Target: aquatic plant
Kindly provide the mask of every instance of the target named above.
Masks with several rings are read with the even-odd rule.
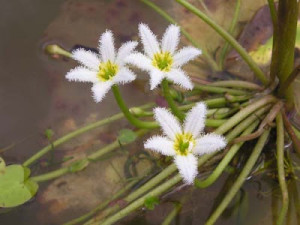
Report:
[[[273,24],[273,40],[271,65],[268,73],[263,72],[250,55],[231,34],[236,24],[240,8],[240,0],[237,0],[235,13],[228,33],[208,16],[185,0],[175,0],[181,5],[204,21],[226,41],[217,60],[207,52],[182,28],[177,25],[169,25],[160,43],[147,25],[140,23],[139,30],[140,38],[144,48],[144,54],[134,51],[137,43],[133,41],[123,44],[117,53],[115,52],[112,33],[107,30],[100,38],[99,55],[83,49],[76,50],[71,53],[55,45],[47,46],[46,51],[51,54],[56,54],[75,59],[85,65],[71,70],[65,77],[70,80],[89,82],[94,84],[92,90],[95,101],[100,102],[106,93],[111,88],[122,113],[117,114],[74,131],[58,139],[36,153],[21,165],[6,166],[0,157],[0,206],[11,207],[19,205],[33,197],[38,188],[37,183],[56,178],[68,173],[81,171],[95,160],[123,145],[127,145],[144,136],[150,130],[154,132],[161,126],[165,136],[153,136],[144,143],[145,148],[174,158],[174,162],[164,166],[160,173],[148,180],[139,177],[126,183],[123,189],[89,213],[66,223],[70,225],[79,223],[108,225],[113,224],[143,206],[152,209],[159,203],[159,198],[183,180],[188,185],[194,184],[195,188],[206,188],[215,182],[225,170],[241,148],[248,141],[257,140],[242,169],[224,197],[207,220],[206,224],[214,224],[238,192],[253,170],[260,156],[270,139],[272,129],[276,134],[276,152],[271,153],[276,157],[277,175],[282,197],[282,205],[276,224],[283,224],[287,212],[289,200],[286,179],[291,174],[295,178],[294,171],[286,168],[285,163],[292,165],[288,152],[284,151],[285,132],[287,133],[297,153],[300,154],[300,131],[289,122],[288,114],[294,110],[295,101],[292,84],[298,74],[299,66],[294,64],[294,53],[298,14],[298,2],[294,0],[279,0],[277,10],[273,0],[268,0]],[[124,130],[116,141],[81,159],[74,162],[69,166],[39,176],[30,176],[28,167],[54,148],[79,135],[125,117],[137,130]],[[247,64],[257,79],[256,83],[238,80],[232,80],[209,82],[205,84],[194,84],[181,68],[184,64],[202,54],[212,71],[222,71],[227,53],[230,46],[236,51]],[[119,83],[129,83],[136,78],[135,74],[128,68],[133,65],[150,73],[150,90],[160,87],[171,112],[164,108],[157,107],[152,103],[129,109],[123,99],[118,87]],[[173,24],[177,24],[174,19],[150,0],[141,0]],[[185,47],[177,52],[180,30],[195,47]],[[10,199],[14,191],[3,192],[10,185],[14,185],[18,194],[25,191],[25,198]],[[182,207],[177,205],[162,224],[169,224]],[[209,176],[203,179],[196,176],[208,167],[213,168]],[[185,90],[185,96],[194,96],[190,102],[184,99],[182,92],[176,89],[176,84]],[[204,125],[215,129],[213,133],[203,135]],[[198,90],[210,94],[210,99],[204,99],[199,95]],[[125,204],[108,204],[114,200],[121,198]],[[139,181],[143,181],[142,185],[130,192],[129,190]],[[194,155],[201,155],[198,159]],[[217,95],[223,94],[224,98]]]

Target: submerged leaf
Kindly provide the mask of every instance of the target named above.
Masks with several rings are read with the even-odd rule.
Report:
[[[136,140],[137,136],[135,132],[129,129],[122,129],[119,133],[118,139],[121,144],[128,144],[134,142]]]

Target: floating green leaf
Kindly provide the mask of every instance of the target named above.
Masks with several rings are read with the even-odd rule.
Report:
[[[159,198],[155,196],[151,196],[147,198],[146,198],[144,202],[145,207],[150,210],[152,210],[156,207],[155,206],[159,204]]]
[[[137,136],[135,132],[129,129],[122,129],[119,133],[118,139],[121,144],[128,144],[134,142],[136,140]]]
[[[89,160],[87,159],[83,159],[78,161],[77,161],[71,164],[70,168],[69,166],[70,171],[74,173],[80,171],[84,169],[88,166],[89,162]]]
[[[7,166],[4,173],[0,175],[0,207],[4,207],[6,208],[10,207],[14,207],[22,204],[31,199],[36,193],[38,189],[38,185],[30,179],[28,179],[31,171],[27,168],[20,165],[11,165]]]

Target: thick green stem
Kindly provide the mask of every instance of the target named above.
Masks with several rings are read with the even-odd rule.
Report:
[[[115,97],[117,104],[118,102],[119,108],[120,108],[124,115],[131,124],[138,128],[143,128],[150,129],[157,128],[159,127],[157,123],[155,122],[150,122],[142,121],[133,116],[128,108],[121,95],[119,89],[117,85],[113,85],[112,88],[113,93]]]
[[[277,150],[277,164],[278,178],[282,195],[282,207],[276,224],[279,225],[283,224],[288,208],[289,202],[288,191],[285,179],[284,162],[284,130],[283,119],[281,113],[279,113],[276,118],[277,132],[276,148]]]
[[[230,98],[229,100],[228,96],[225,98],[220,98],[210,99],[204,100],[204,101],[209,108],[212,108],[225,107],[231,104],[232,103],[243,102],[251,98],[251,96],[250,95],[246,95],[244,96],[230,96]]]
[[[300,71],[300,65],[298,65],[288,77],[284,82],[284,84],[283,82],[278,90],[278,94],[280,97],[284,97],[284,94],[289,90],[287,89],[291,88],[291,86],[297,77]]]
[[[209,186],[214,183],[217,179],[222,173],[227,166],[245,142],[240,142],[240,143],[233,145],[230,149],[226,154],[225,156],[214,170],[210,175],[209,177],[205,179],[200,181],[198,179],[195,183],[195,186],[199,188],[205,188]],[[257,126],[259,123],[259,122],[256,118],[256,121],[251,124],[241,135],[241,136],[245,135],[249,135]]]
[[[251,124],[258,119],[261,119],[261,116],[267,112],[271,107],[271,105],[267,105],[258,110],[250,116],[248,117],[236,126],[230,133],[226,135],[226,139],[230,142],[231,141],[236,137],[245,129]]]
[[[112,116],[98,121],[80,128],[72,132],[71,132],[64,136],[56,140],[50,144],[46,146],[40,150],[39,151],[24,162],[23,165],[28,167],[29,166],[34,162],[46,154],[54,148],[82,134],[94,129],[105,125],[118,120],[124,118],[124,114],[123,113],[119,113]],[[145,109],[149,108],[153,106],[153,103],[150,103],[139,107]]]
[[[268,80],[264,73],[263,72],[257,65],[242,46],[226,31],[207,16],[191,4],[184,0],[175,0],[182,5],[187,9],[199,17],[219,34],[236,50],[249,66],[252,70],[256,76],[264,85],[268,84]]]
[[[228,93],[234,95],[245,95],[249,94],[249,92],[242,90],[231,89],[227,88],[219,87],[210,86],[210,84],[206,85],[204,85],[196,84],[193,90],[199,90],[212,93],[217,93],[221,94],[224,93]]]
[[[241,0],[237,0],[236,3],[234,14],[229,30],[228,29],[229,34],[233,35],[236,25],[238,21],[240,9],[241,4]],[[219,61],[219,67],[222,71],[224,67],[225,58],[230,46],[228,42],[226,42],[221,51]]]
[[[224,198],[213,213],[209,218],[206,223],[206,225],[210,225],[214,224],[219,217],[228,205],[232,200],[243,184],[250,173],[266,143],[267,142],[270,131],[270,129],[267,129],[260,137],[257,143],[254,148],[254,149],[246,163],[243,169],[234,183]]]
[[[273,29],[278,26],[278,20],[276,8],[274,1],[275,0],[268,0],[268,3],[270,11],[272,21],[273,25]]]
[[[274,41],[274,45],[276,45],[276,49],[274,49],[274,55],[272,55],[272,61],[274,56],[274,65],[271,65],[271,76],[277,75],[279,79],[280,86],[284,84],[290,74],[292,73],[294,65],[294,54],[296,35],[298,15],[298,9],[297,0],[279,0],[278,9],[278,28],[277,37]],[[289,109],[293,107],[294,99],[293,92],[293,88],[285,89],[285,97],[287,101],[287,105]]]
[[[165,78],[162,82],[162,86],[163,94],[173,114],[181,121],[183,121],[185,117],[185,115],[178,107],[174,101],[174,100],[170,94],[169,85],[167,80]]]
[[[250,116],[233,129],[231,132],[226,135],[226,140],[229,142],[233,140],[236,137],[242,132],[244,133],[240,136],[242,136],[250,134],[255,128],[259,122],[259,119],[261,115],[267,112],[270,108],[270,106],[265,106],[259,110],[254,114]],[[219,177],[238,150],[241,148],[244,143],[245,142],[241,142],[232,146],[226,155],[218,165],[211,175],[207,178],[205,180],[201,181],[196,180],[195,185],[197,186],[195,187],[203,188],[208,186],[212,184]],[[244,132],[242,131],[245,130]]]
[[[181,27],[181,31],[184,36],[196,47],[202,50],[202,54],[213,70],[216,71],[218,70],[218,66],[214,59],[212,57],[205,49],[201,48],[198,43],[194,40],[186,30]],[[150,7],[154,10],[164,18],[168,21],[173,24],[177,24],[177,22],[168,14],[154,3],[148,0],[140,0],[144,3]]]
[[[232,117],[225,123],[216,130],[216,132],[223,133],[227,132],[229,130],[250,114],[256,110],[268,104],[277,101],[275,100],[277,99],[270,95],[268,95],[252,103],[248,106],[241,110],[236,114]]]
[[[264,89],[262,87],[254,83],[245,81],[231,80],[227,80],[225,81],[218,81],[210,83],[209,84],[209,85],[214,86],[220,87],[224,87],[239,88],[252,90],[261,91]]]

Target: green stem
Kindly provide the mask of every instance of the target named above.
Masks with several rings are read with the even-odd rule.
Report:
[[[228,106],[231,103],[243,102],[249,99],[250,99],[251,96],[250,95],[246,95],[244,96],[231,96],[231,98],[220,98],[210,99],[204,100],[204,101],[209,108],[213,108],[224,107]]]
[[[76,137],[80,135],[96,128],[100,127],[118,120],[124,118],[124,114],[123,113],[119,113],[112,116],[98,121],[80,128],[74,131],[69,133],[62,137],[56,140],[50,144],[46,146],[40,150],[39,151],[24,162],[23,165],[27,167],[31,165],[34,162],[46,154],[54,148]],[[153,106],[153,103],[149,103],[139,107],[144,109],[149,108]]]
[[[241,1],[242,0],[237,0],[236,4],[233,18],[228,32],[229,32],[229,34],[233,35],[236,25],[238,21],[240,11]],[[221,51],[220,56],[219,63],[219,67],[222,71],[224,67],[225,58],[230,46],[228,42],[227,41]]]
[[[110,123],[118,120],[124,118],[124,114],[123,113],[119,113],[112,116],[95,122],[87,125],[67,134],[64,136],[54,141],[53,143],[46,146],[40,150],[23,163],[23,165],[28,167],[29,166],[43,156],[49,152],[54,148],[80,135],[89,131],[108,124]],[[218,107],[225,106],[227,102],[225,98],[218,98],[214,99],[211,99],[203,101],[207,104],[208,107]],[[207,120],[206,125],[211,127],[215,127],[224,123],[224,120]],[[141,109],[145,109],[149,108],[153,106],[153,103],[148,103],[137,108]],[[181,106],[182,110],[189,109],[195,104],[190,104],[185,106]],[[243,100],[241,99],[234,99],[237,101]],[[135,109],[138,107],[134,107],[131,109]]]
[[[273,28],[278,26],[278,20],[276,8],[274,1],[275,0],[268,0],[268,3],[270,11],[272,22],[273,24]]]
[[[177,174],[166,182],[159,186],[154,189],[147,194],[133,202],[133,203],[129,205],[112,216],[106,219],[105,221],[97,223],[92,223],[95,225],[110,225],[121,219],[140,207],[144,205],[145,200],[150,197],[153,197],[158,196],[166,191],[178,183],[182,180],[181,175]]]
[[[231,89],[227,88],[219,87],[210,86],[210,84],[208,85],[204,85],[196,84],[193,90],[199,90],[212,93],[217,93],[221,94],[224,93],[228,93],[234,95],[244,95],[249,94],[249,92],[242,90]]]
[[[212,114],[212,118],[215,119],[223,119],[228,117],[232,115],[238,111],[239,109],[239,107],[233,107],[233,108],[227,111],[228,112],[223,112],[222,114],[222,109],[228,109],[226,108],[220,108],[220,111],[216,110],[216,112]],[[207,117],[211,116],[209,115],[210,113],[209,114],[210,109],[207,114]]]
[[[300,132],[296,127],[292,126],[292,128],[297,138],[300,140]]]
[[[242,136],[250,134],[255,128],[259,122],[259,117],[270,109],[270,106],[265,106],[259,110],[254,114],[250,116],[233,129],[230,133],[226,135],[226,140],[229,142],[233,140],[236,137],[242,132],[243,132]],[[221,174],[232,158],[236,153],[242,146],[245,142],[240,142],[240,143],[233,145],[230,149],[226,155],[218,165],[211,175],[209,177],[202,181],[196,180],[195,185],[197,186],[195,187],[203,188],[208,186],[212,184]]]
[[[186,30],[181,27],[181,31],[184,36],[196,47],[202,50],[202,54],[213,70],[216,71],[218,70],[218,66],[214,59],[212,57],[206,50],[201,48],[201,47],[191,36]],[[168,21],[173,24],[177,24],[177,22],[168,14],[154,3],[148,0],[141,0],[142,2],[150,7],[154,10],[164,18]]]
[[[185,115],[177,106],[175,102],[170,94],[169,85],[167,80],[165,78],[162,82],[162,88],[163,94],[173,114],[181,121],[183,121],[185,117]]]
[[[279,79],[280,87],[286,81],[293,70],[294,66],[294,53],[298,16],[298,9],[297,0],[279,0],[278,9],[278,32],[273,34],[277,34],[277,38],[273,40],[276,48],[274,50],[274,55],[272,55],[272,61],[274,56],[274,65],[271,64],[271,77],[276,75]],[[287,106],[290,110],[293,106],[294,98],[293,88],[285,89],[285,97],[287,101]]]
[[[267,142],[270,131],[270,129],[267,129],[260,137],[256,145],[255,145],[254,149],[246,163],[243,169],[234,183],[226,195],[216,209],[209,218],[206,223],[206,225],[210,225],[214,224],[219,217],[228,205],[232,200],[243,184],[250,173],[266,143]]]
[[[151,180],[124,199],[124,201],[128,202],[132,202],[135,199],[140,196],[144,193],[150,190],[161,182],[168,177],[177,170],[176,165],[172,164]],[[98,216],[89,221],[86,225],[95,224],[102,219],[107,216],[113,213],[118,211],[121,207],[117,205],[114,206],[109,208],[102,213]],[[215,155],[216,154],[212,154],[210,155],[205,155],[199,159],[199,166],[201,165]],[[164,184],[170,181],[167,181],[160,186],[162,186],[164,191],[176,184],[181,180],[176,180],[176,183],[172,183],[174,180],[173,180],[169,182],[172,182],[167,184]],[[131,207],[139,207],[140,203],[144,201],[140,201],[136,204],[136,200],[133,205],[132,204],[130,208],[132,209]],[[224,130],[222,131],[217,132],[215,133],[222,134],[223,134]],[[234,130],[230,132],[235,132],[235,135],[238,135],[239,133],[234,131],[235,129]],[[241,125],[245,128],[247,128],[242,124],[241,124],[237,126],[237,127]],[[146,194],[148,195],[144,198],[151,196],[152,195]],[[230,136],[233,138],[236,136],[232,135]],[[269,107],[264,107],[264,110],[267,110],[265,109]],[[257,119],[254,115],[250,117],[254,117],[256,119]],[[177,174],[178,179],[180,178],[179,174],[178,176]],[[259,111],[265,112],[265,111],[261,110]],[[252,122],[251,120],[248,122]],[[149,192],[152,193],[154,192]]]
[[[145,184],[143,186],[136,190],[125,198],[123,200],[130,203],[131,202],[146,192],[147,192],[160,183],[172,174],[177,171],[177,169],[176,165],[172,164],[166,168],[160,173]],[[86,225],[95,224],[99,221],[111,214],[117,212],[120,208],[119,204],[109,208],[103,211],[99,216],[95,217],[87,223],[86,224]],[[198,161],[200,166],[214,156],[217,153],[213,153],[213,154],[201,156]],[[242,123],[239,125],[232,131],[228,134],[230,137],[234,138],[240,133],[235,131],[240,126],[244,127],[243,128],[240,132],[241,132],[247,127]],[[173,181],[170,181],[171,183],[165,184],[165,183],[169,182],[169,180],[166,181],[166,182],[159,186],[163,186],[163,190],[169,190],[164,188],[168,188],[172,187]],[[217,131],[215,132],[221,135],[224,134],[224,130],[219,130],[221,131]],[[175,184],[174,185],[178,183],[181,179],[180,180],[180,175],[175,175],[178,177]],[[138,207],[136,202],[132,207]],[[257,117],[253,115],[251,118],[257,119]],[[248,124],[249,127],[249,123],[253,122],[251,119]],[[234,132],[235,134],[230,135],[231,132]],[[258,113],[263,112],[261,109]],[[148,193],[147,196],[149,196]]]
[[[70,172],[70,168],[68,167],[65,167],[58,169],[54,171],[51,171],[51,172],[36,176],[33,176],[31,179],[36,182],[43,182],[51,180],[57,178],[66,174]]]
[[[205,188],[209,186],[214,183],[217,179],[222,173],[227,166],[245,142],[240,142],[240,143],[233,145],[230,149],[226,154],[225,156],[214,170],[210,175],[209,177],[203,180],[196,180],[195,185],[196,187],[201,188]],[[256,118],[256,121],[250,125],[251,124],[249,124],[247,129],[243,132],[241,136],[245,135],[249,135],[255,129],[259,123],[259,122]]]
[[[87,159],[89,161],[94,161],[98,159],[104,155],[120,147],[120,144],[118,140],[117,140],[109,144],[104,147],[103,147],[87,156],[87,157],[74,161],[70,166],[61,168],[54,171],[49,172],[44,174],[32,177],[33,180],[37,182],[44,182],[49,180],[54,179],[61,176],[72,172],[72,166],[76,163],[82,161],[83,159]],[[140,137],[144,135],[147,131],[148,130],[140,130],[136,132],[135,132],[138,137]],[[124,146],[128,144],[123,144]]]
[[[288,77],[281,85],[278,90],[278,95],[281,97],[283,97],[285,93],[286,93],[293,83],[294,81],[297,77],[300,71],[300,65],[298,65],[292,72]]]
[[[179,203],[174,203],[174,208],[167,216],[161,225],[170,225],[176,216],[178,215],[182,208],[182,205]]]
[[[116,100],[125,117],[127,118],[130,123],[137,127],[142,128],[151,129],[160,127],[158,123],[154,121],[152,122],[148,122],[142,121],[133,116],[127,107],[121,96],[121,95],[117,86],[114,85],[112,88]],[[206,122],[206,126],[213,127],[217,127],[223,124],[226,120],[219,119],[207,119]],[[167,100],[172,111],[175,115],[174,109],[178,109],[179,110],[175,104],[175,102],[172,103],[173,99],[170,100],[171,96],[167,94],[166,98],[170,99],[168,100]]]
[[[256,64],[243,47],[226,31],[212,20],[199,10],[195,7],[186,1],[184,0],[175,0],[179,3],[196,15],[200,18],[212,28],[219,34],[236,50],[249,66],[252,70],[256,76],[264,85],[268,84],[268,80],[264,73],[263,72]]]
[[[219,81],[211,83],[208,85],[220,87],[224,87],[239,88],[252,90],[261,91],[264,89],[258,85],[254,83],[245,81],[231,80],[225,81]]]
[[[115,214],[104,220],[99,222],[99,220],[96,222],[95,220],[85,224],[86,225],[94,224],[94,225],[98,224],[105,225],[109,225],[113,224],[117,221],[126,216],[130,213],[144,205],[145,199],[146,199],[152,196],[153,197],[157,197],[161,195],[161,194],[165,192],[178,183],[182,180],[182,178],[180,174],[178,174],[173,177],[168,179],[167,181],[160,185],[155,188],[148,193],[141,197],[136,200],[135,201],[119,211]],[[199,167],[205,163],[213,154],[209,155],[205,155],[200,158],[199,157],[198,164]],[[175,165],[174,164],[175,170],[177,169]]]
[[[220,133],[224,133],[231,129],[233,127],[250,114],[254,112],[256,110],[268,104],[276,101],[276,98],[270,95],[268,95],[252,103],[248,106],[241,110],[232,117],[225,123],[216,130],[216,132]]]
[[[226,135],[226,139],[230,142],[231,141],[236,137],[245,129],[255,121],[258,119],[271,108],[271,105],[267,105],[258,110],[250,116],[240,123],[239,124],[239,125],[234,128],[230,133]]]
[[[277,150],[277,164],[278,178],[282,195],[282,207],[276,224],[279,225],[283,224],[288,208],[289,202],[288,191],[285,179],[284,162],[284,130],[283,119],[281,113],[279,113],[276,118],[277,132],[277,138],[276,142]]]
[[[143,128],[150,129],[157,128],[159,127],[157,123],[155,122],[148,122],[142,121],[133,116],[126,105],[120,93],[119,89],[117,85],[113,85],[112,88],[113,93],[117,103],[118,103],[119,107],[120,108],[124,115],[131,124],[138,128]]]

